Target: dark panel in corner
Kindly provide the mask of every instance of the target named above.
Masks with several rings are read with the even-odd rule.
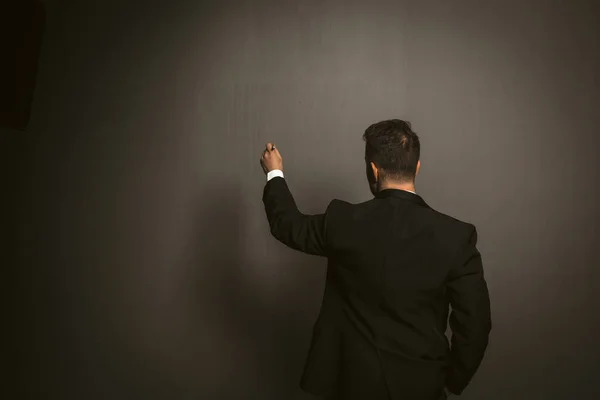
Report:
[[[42,2],[37,0],[3,0],[0,4],[0,127],[24,130],[29,122],[37,72],[44,24],[46,15],[45,8]]]

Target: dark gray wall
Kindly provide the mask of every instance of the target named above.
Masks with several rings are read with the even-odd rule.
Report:
[[[364,175],[362,132],[372,122],[393,117],[410,119],[422,139],[422,172],[416,188],[434,208],[477,225],[492,298],[494,327],[488,354],[464,399],[569,399],[599,397],[600,363],[598,293],[600,288],[598,163],[600,82],[598,10],[593,1],[223,1],[210,4],[191,2],[56,1],[48,2],[48,19],[32,119],[18,167],[22,191],[17,211],[20,271],[18,306],[22,331],[18,344],[21,398],[104,399],[300,399],[297,386],[323,289],[326,260],[297,253],[280,245],[269,234],[261,199],[265,178],[257,160],[266,141],[275,141],[284,156],[286,177],[303,212],[320,213],[333,196],[355,202],[370,198]]]

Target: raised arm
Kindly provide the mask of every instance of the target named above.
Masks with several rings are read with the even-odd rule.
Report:
[[[323,256],[327,256],[326,223],[327,219],[326,214],[310,215],[302,214],[298,208],[283,176],[283,164],[281,155],[274,145],[268,143],[261,159],[261,164],[268,180],[263,192],[263,201],[271,232],[274,237],[289,247],[309,254]]]
[[[284,178],[279,176],[273,178],[267,182],[263,194],[263,201],[270,228],[271,233],[275,238],[289,247],[302,252],[314,255],[327,256],[326,229],[326,214],[308,215],[302,214],[298,209],[291,193]]]

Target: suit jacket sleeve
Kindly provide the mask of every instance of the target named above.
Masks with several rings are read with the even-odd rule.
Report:
[[[284,178],[276,177],[267,182],[263,192],[263,201],[270,228],[271,233],[275,238],[289,247],[302,252],[314,255],[324,256],[328,255],[327,227],[332,201],[325,214],[309,215],[302,214],[298,209],[291,193]]]
[[[489,341],[489,334],[491,330],[491,318],[489,292],[484,276],[481,256],[476,247],[477,239],[477,233],[475,227],[471,225],[471,231],[469,239],[460,252],[455,268],[451,271],[447,288],[452,311],[450,315],[449,323],[452,331],[451,344],[451,365],[447,378],[446,385],[450,391],[457,395],[462,393],[474,375],[482,360]]]

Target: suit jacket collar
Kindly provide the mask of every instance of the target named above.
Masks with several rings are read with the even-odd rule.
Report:
[[[418,195],[405,190],[397,189],[384,189],[380,191],[374,196],[377,198],[384,198],[393,197],[400,198],[404,200],[409,201],[422,206],[430,208],[424,200]]]

